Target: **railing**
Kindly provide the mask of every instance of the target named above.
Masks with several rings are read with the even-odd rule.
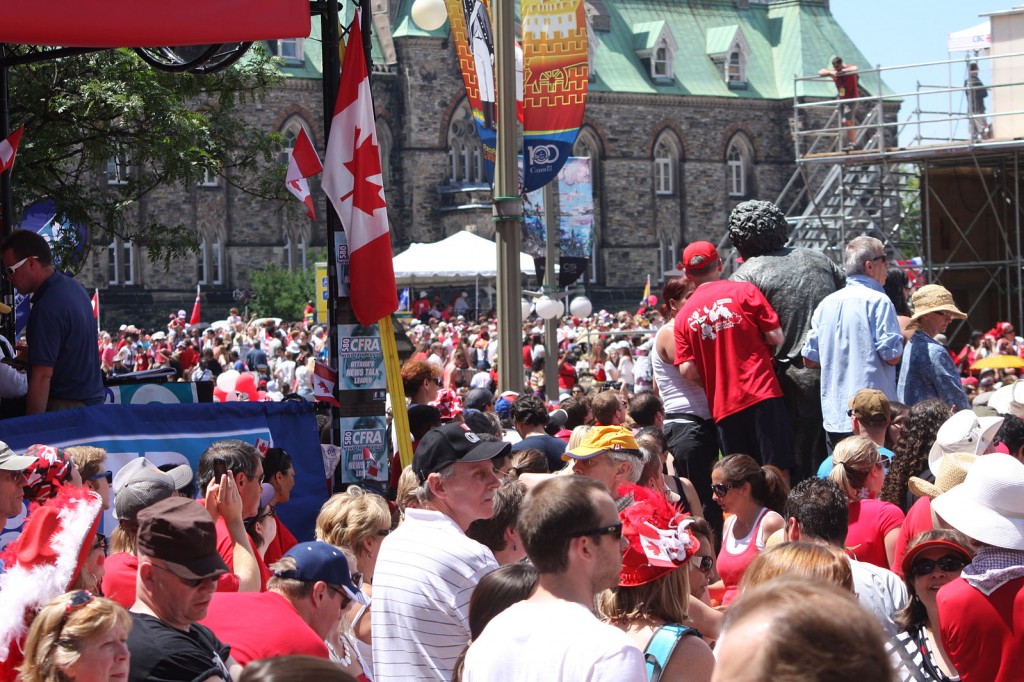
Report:
[[[858,70],[860,89],[871,94],[849,99],[812,99],[798,93],[802,82],[827,82],[831,86],[831,77],[795,77],[794,82],[793,132],[797,159],[803,159],[842,154],[847,131],[856,130],[858,144],[854,152],[868,150],[883,155],[907,153],[927,147],[938,148],[949,146],[982,146],[1009,142],[1012,138],[999,139],[991,134],[999,134],[1000,122],[1009,123],[1009,117],[1024,116],[1024,109],[992,111],[997,92],[1024,84],[1022,80],[997,84],[982,83],[988,91],[987,112],[971,113],[968,101],[972,88],[965,85],[968,76],[954,77],[954,70],[966,74],[968,62],[991,63],[994,71],[1001,61],[1024,57],[1024,52],[1003,55],[985,56]],[[899,72],[913,72],[917,88],[908,92],[885,92],[883,76]],[[845,126],[839,114],[840,105],[855,105],[858,112],[854,125]],[[940,81],[945,67],[947,84],[931,84],[920,80]],[[1010,69],[1011,62],[1005,62],[1004,72],[1016,73]],[[902,102],[899,116],[893,109]]]

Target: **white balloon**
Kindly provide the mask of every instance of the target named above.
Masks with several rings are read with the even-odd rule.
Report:
[[[234,390],[240,374],[237,370],[232,369],[222,372],[217,378],[216,383],[217,387],[226,392],[231,394]]]

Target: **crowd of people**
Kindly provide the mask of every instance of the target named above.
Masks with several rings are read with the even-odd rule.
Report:
[[[1022,354],[1024,343],[1005,322],[952,353],[940,339],[952,321],[966,318],[948,290],[933,284],[912,289],[888,263],[883,244],[868,236],[850,240],[841,269],[820,255],[785,246],[782,213],[766,202],[745,202],[730,217],[730,232],[744,265],[728,280],[714,244],[694,241],[681,254],[686,276],[664,284],[661,307],[561,321],[555,348],[545,348],[538,324],[524,324],[521,372],[525,390],[499,392],[496,322],[426,311],[407,328],[416,350],[401,369],[410,432],[390,435],[412,440],[412,464],[398,465],[384,495],[353,486],[326,499],[312,528],[288,529],[275,510],[289,500],[295,476],[288,453],[227,439],[209,445],[194,471],[187,465],[158,468],[142,457],[111,475],[101,448],[33,446],[21,454],[0,443],[0,507],[9,518],[30,510],[21,533],[0,555],[0,655],[7,680],[357,680],[717,680],[1015,680],[1024,656],[1024,388],[1010,371],[971,369],[981,359]],[[194,345],[224,372],[241,365],[298,393],[299,358],[323,352],[323,333],[309,326],[232,321],[227,329],[193,333],[184,327],[148,335],[126,327],[110,353],[111,371],[146,352],[187,351]],[[97,533],[99,514],[111,507],[119,524],[109,539]],[[558,361],[558,391],[546,387],[545,361]]]

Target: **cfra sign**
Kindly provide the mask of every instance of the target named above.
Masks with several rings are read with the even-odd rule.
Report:
[[[144,455],[155,464],[188,463],[195,472],[201,453],[214,441],[226,439],[239,439],[255,445],[260,442],[285,449],[291,456],[297,480],[290,501],[277,509],[283,521],[300,541],[312,539],[315,517],[330,493],[312,403],[302,402],[241,402],[194,404],[124,405],[104,405],[4,420],[2,439],[17,452],[23,452],[30,444],[41,443],[61,447],[90,444],[108,451],[107,466],[114,474],[131,459]],[[22,518],[9,519],[0,538],[0,546],[7,545],[21,530]],[[109,533],[117,523],[107,511],[101,527]]]

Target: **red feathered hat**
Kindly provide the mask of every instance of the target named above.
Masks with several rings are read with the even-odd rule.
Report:
[[[619,585],[624,587],[637,586],[649,583],[683,566],[700,549],[700,544],[688,527],[692,521],[692,516],[680,512],[670,504],[664,496],[645,488],[629,486],[635,502],[620,512],[620,518],[623,523],[623,535],[630,543],[624,555],[620,575]]]

